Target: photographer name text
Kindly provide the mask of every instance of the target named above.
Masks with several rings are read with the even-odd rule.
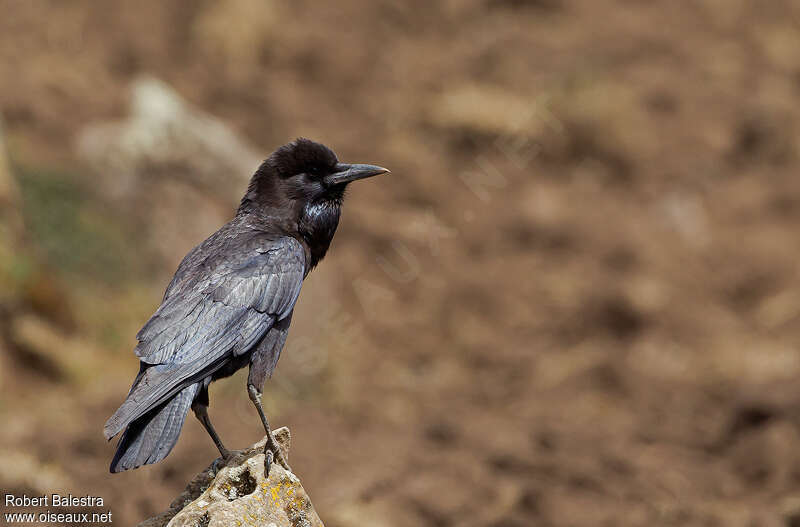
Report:
[[[51,493],[52,494],[30,496],[26,494],[21,495],[5,494],[4,501],[7,511],[3,515],[6,525],[14,524],[35,523],[68,524],[113,523],[112,512],[108,510],[100,512],[68,512],[54,511],[47,509],[40,512],[13,512],[10,507],[26,508],[69,507],[73,508],[82,507],[103,507],[105,503],[103,497],[88,495],[84,496],[66,495]]]
[[[18,496],[11,494],[5,494],[5,505],[17,507],[45,507],[49,506],[60,507],[101,507],[105,504],[102,497],[89,495],[85,496],[75,496],[71,494],[63,495],[55,494],[36,496],[29,496],[25,494]]]

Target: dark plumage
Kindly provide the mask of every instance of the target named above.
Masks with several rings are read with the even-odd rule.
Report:
[[[234,218],[186,255],[168,286],[161,305],[137,335],[138,343],[134,351],[140,360],[140,370],[125,401],[104,426],[107,440],[124,431],[110,468],[113,473],[156,462],[167,456],[176,442],[190,406],[210,434],[223,457],[229,456],[207,415],[209,383],[249,365],[248,392],[259,413],[268,436],[264,468],[268,472],[273,456],[285,466],[273,439],[260,402],[263,383],[274,370],[287,335],[292,313],[304,278],[325,256],[338,224],[345,187],[354,180],[389,172],[378,166],[340,164],[331,149],[307,139],[299,139],[277,149],[256,171]]]

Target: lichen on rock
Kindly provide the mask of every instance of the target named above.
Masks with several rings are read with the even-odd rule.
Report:
[[[264,478],[264,454],[265,438],[246,449],[235,454],[227,463],[220,459],[215,460],[208,468],[193,479],[181,495],[173,501],[168,511],[140,523],[138,527],[214,527],[231,526],[322,527],[323,525],[316,512],[298,477],[277,463],[273,463],[268,478]],[[288,459],[290,436],[288,428],[283,427],[273,432],[284,458]]]

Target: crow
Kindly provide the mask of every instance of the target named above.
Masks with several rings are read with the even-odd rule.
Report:
[[[160,306],[138,333],[135,351],[141,366],[125,401],[106,423],[103,431],[107,440],[123,432],[109,470],[115,473],[164,460],[175,445],[190,407],[226,461],[231,455],[212,426],[208,413],[210,383],[249,365],[247,389],[266,433],[265,476],[274,460],[289,469],[273,437],[261,403],[263,384],[272,374],[286,340],[293,312],[304,278],[324,258],[337,228],[345,189],[353,181],[390,172],[375,165],[340,163],[331,148],[302,137],[277,149],[256,169],[234,218],[193,249],[183,259],[167,289]]]

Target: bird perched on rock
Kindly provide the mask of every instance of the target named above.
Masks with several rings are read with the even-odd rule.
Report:
[[[258,412],[267,436],[264,473],[268,474],[273,459],[288,468],[271,433],[261,402],[263,383],[274,370],[287,336],[293,310],[304,279],[326,254],[337,227],[345,188],[353,181],[389,172],[386,168],[371,165],[340,163],[332,150],[321,144],[302,138],[276,149],[255,172],[234,218],[184,257],[165,293],[162,304],[137,335],[138,344],[134,350],[140,361],[140,369],[125,401],[104,426],[104,435],[108,440],[123,432],[109,470],[118,472],[161,461],[175,446],[190,406],[211,437],[224,459],[230,456],[211,423],[207,412],[209,384],[249,365],[248,394]]]

